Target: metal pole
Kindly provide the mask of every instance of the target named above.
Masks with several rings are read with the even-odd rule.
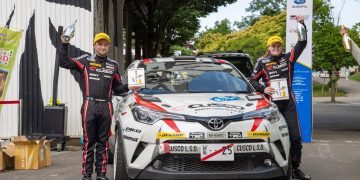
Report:
[[[117,54],[118,62],[120,65],[120,73],[123,74],[124,74],[125,70],[124,64],[125,64],[123,52],[124,45],[123,38],[123,14],[124,4],[125,0],[119,0],[117,3],[117,17],[118,22],[116,22],[117,26],[119,43],[118,44],[118,49]]]

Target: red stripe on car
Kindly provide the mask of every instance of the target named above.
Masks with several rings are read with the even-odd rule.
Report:
[[[176,124],[174,120],[170,119],[164,119],[163,121],[171,128],[176,132],[180,132],[180,130]]]
[[[152,102],[144,100],[139,94],[135,94],[135,99],[136,103],[143,106],[148,108],[153,109],[164,112],[166,112],[166,110]]]

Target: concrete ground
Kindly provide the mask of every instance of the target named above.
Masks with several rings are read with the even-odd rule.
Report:
[[[346,97],[336,97],[335,100],[340,103],[360,104],[360,82],[349,80],[344,79],[346,78],[342,78],[336,83],[338,83],[338,87],[348,93]],[[331,98],[329,97],[317,97],[312,99],[315,102],[330,102]],[[325,80],[321,78],[314,78],[313,80],[317,82],[324,83],[322,84],[328,83],[328,79]]]

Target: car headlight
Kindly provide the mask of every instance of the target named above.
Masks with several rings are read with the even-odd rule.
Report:
[[[143,106],[135,105],[132,110],[132,112],[136,121],[148,124],[153,124],[157,122],[159,120],[171,119],[174,120],[185,120],[185,117],[180,115],[177,115],[159,111],[154,110],[147,108]]]
[[[245,113],[243,119],[247,119],[262,118],[267,120],[272,124],[280,120],[280,115],[281,115],[279,111],[277,106],[268,106],[270,107],[260,109],[260,110],[253,111],[251,112]]]

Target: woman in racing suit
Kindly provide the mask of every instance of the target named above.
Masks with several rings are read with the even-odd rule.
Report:
[[[306,46],[308,40],[298,41],[294,48],[289,53],[285,54],[282,53],[282,48],[283,40],[278,36],[273,36],[268,39],[267,45],[268,49],[265,55],[258,59],[257,63],[251,78],[250,82],[257,91],[265,94],[271,100],[274,93],[283,94],[284,92],[280,93],[271,86],[272,81],[281,82],[281,84],[287,84],[288,97],[283,100],[277,100],[273,99],[273,101],[278,107],[285,119],[287,123],[289,131],[291,146],[291,157],[293,172],[292,177],[298,179],[311,179],[309,176],[302,172],[299,168],[301,160],[302,143],[297,111],[295,99],[292,90],[292,83],[295,63],[298,58]],[[304,20],[303,16],[296,16],[296,20],[304,25]],[[265,86],[259,83],[260,78],[264,82]]]

